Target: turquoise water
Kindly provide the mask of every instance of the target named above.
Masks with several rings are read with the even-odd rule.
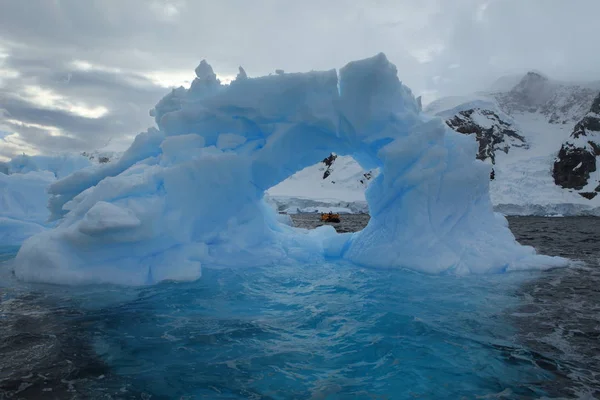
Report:
[[[44,293],[42,304],[75,311],[62,319],[77,326],[81,333],[77,346],[90,346],[90,356],[107,367],[94,382],[95,394],[105,375],[118,380],[119,394],[141,393],[147,398],[236,399],[339,399],[470,398],[505,395],[511,398],[539,398],[544,382],[552,380],[552,375],[537,365],[531,354],[517,343],[507,316],[519,303],[517,294],[518,286],[540,274],[528,273],[466,277],[430,276],[402,270],[373,270],[339,263],[322,265],[280,266],[239,269],[204,269],[203,279],[192,283],[166,283],[144,288],[124,288],[104,286],[72,288],[15,284],[23,291]]]

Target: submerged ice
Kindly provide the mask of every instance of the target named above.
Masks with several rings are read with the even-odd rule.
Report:
[[[493,273],[526,268],[564,265],[565,260],[537,255],[532,247],[519,246],[503,218],[493,213],[488,192],[490,167],[474,158],[477,148],[474,138],[452,132],[440,119],[425,115],[409,89],[398,80],[396,68],[381,53],[373,58],[352,62],[339,70],[291,74],[285,73],[250,79],[243,70],[230,85],[222,85],[207,62],[200,63],[190,89],[177,88],[162,99],[151,112],[158,126],[140,134],[119,161],[100,168],[81,170],[50,185],[50,207],[55,218],[61,218],[59,227],[33,236],[22,245],[15,261],[15,274],[22,279],[61,283],[89,283],[150,284],[166,279],[193,280],[201,276],[201,264],[228,266],[260,265],[342,259],[370,267],[408,268],[429,273]],[[380,173],[366,192],[371,218],[365,230],[351,234],[337,234],[331,226],[309,231],[286,226],[263,198],[266,190],[333,152],[354,157],[365,169],[379,168]]]

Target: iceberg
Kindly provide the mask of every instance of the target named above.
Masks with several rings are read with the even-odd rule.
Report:
[[[406,268],[433,274],[497,273],[528,268],[545,268],[565,265],[566,259],[537,255],[533,248],[519,245],[510,231],[504,218],[493,212],[489,196],[489,166],[475,159],[477,148],[474,138],[453,132],[438,118],[423,114],[416,98],[399,80],[396,67],[382,53],[370,58],[352,62],[338,70],[302,73],[283,73],[251,79],[242,68],[237,78],[228,85],[221,84],[209,64],[203,60],[189,89],[179,88],[166,95],[151,112],[157,126],[137,136],[131,147],[116,163],[78,172],[50,184],[52,214],[61,221],[56,228],[36,234],[23,243],[14,263],[15,275],[23,280],[70,284],[97,283],[145,285],[167,280],[195,280],[201,277],[201,265],[234,267],[304,263],[343,259],[365,267]],[[333,153],[353,157],[365,170],[378,168],[380,172],[365,192],[371,218],[366,228],[359,232],[338,234],[329,225],[310,231],[289,226],[265,200],[265,192],[292,175]]]
[[[73,172],[91,165],[87,158],[78,155],[42,156],[31,156],[23,155],[14,158],[6,163],[0,163],[0,243],[4,246],[18,246],[27,238],[44,230],[49,227],[48,195],[47,188],[58,179],[64,178]]]
[[[69,154],[49,156],[50,155],[43,155],[29,156],[24,154],[13,158],[7,163],[0,163],[0,171],[6,175],[15,174],[25,174],[29,172],[33,172],[46,171],[51,173],[55,179],[60,179],[65,177],[76,171],[87,167],[91,165],[90,161],[86,156]]]

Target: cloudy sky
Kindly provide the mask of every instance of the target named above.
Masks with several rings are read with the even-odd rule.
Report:
[[[370,56],[382,51],[397,65],[400,79],[427,101],[441,96],[468,93],[485,88],[500,76],[536,69],[558,79],[581,80],[600,80],[600,57],[597,26],[600,4],[597,0],[307,0],[0,0],[0,159],[24,152],[33,154],[101,149],[124,149],[136,134],[153,124],[147,112],[171,87],[188,84],[199,61],[206,58],[225,82],[236,74],[241,64],[250,76],[268,74],[277,69],[288,71],[339,68],[349,61]]]

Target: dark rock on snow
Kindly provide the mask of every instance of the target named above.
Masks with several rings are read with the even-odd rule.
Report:
[[[600,93],[594,100],[589,113],[583,117],[581,121],[576,124],[570,138],[562,145],[554,164],[553,171],[553,176],[556,184],[564,188],[580,190],[584,188],[588,183],[591,173],[596,171],[597,167],[596,162],[596,157],[600,155]],[[589,194],[580,193],[583,197],[590,198],[596,197],[590,194],[594,192],[585,192]]]
[[[519,135],[516,130],[512,128],[511,124],[504,121],[493,111],[485,109],[474,108],[472,109],[461,111],[450,119],[446,120],[446,124],[451,128],[457,132],[465,134],[475,134],[479,147],[477,159],[484,160],[488,159],[495,165],[495,152],[499,150],[508,153],[510,147],[514,146],[518,147],[527,146],[526,142],[523,136]],[[489,127],[487,128],[482,126],[476,122],[476,114],[489,120]]]

